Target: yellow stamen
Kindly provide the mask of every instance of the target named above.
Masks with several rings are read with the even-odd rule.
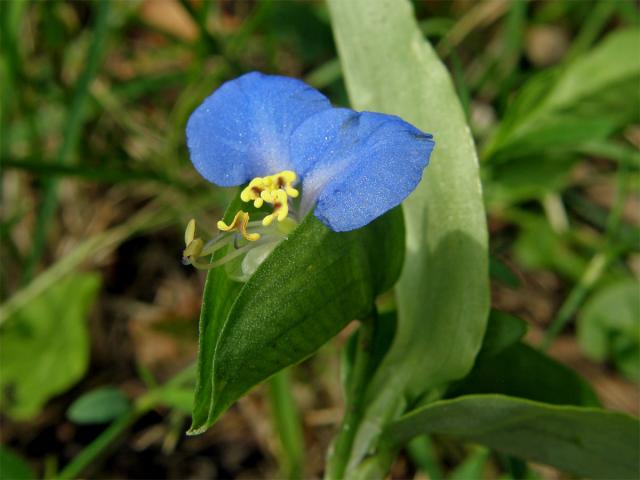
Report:
[[[196,224],[195,219],[191,219],[188,223],[188,224],[185,231],[185,245],[187,246],[193,241],[195,236]]]
[[[265,182],[265,178],[258,177],[253,179],[245,189],[241,192],[240,197],[243,202],[253,201],[256,208],[261,208],[264,202],[260,194],[265,191],[268,187]]]
[[[239,231],[244,238],[249,241],[257,241],[261,237],[259,233],[247,233],[247,226],[249,222],[249,214],[241,210],[236,213],[236,214],[232,222],[228,225],[222,220],[218,221],[217,226],[219,230],[227,232],[235,230]]]
[[[245,202],[253,201],[256,208],[260,208],[264,202],[271,203],[275,201],[274,193],[282,189],[289,197],[294,198],[299,197],[299,191],[293,187],[293,183],[297,180],[297,176],[294,171],[286,170],[276,174],[264,177],[257,177],[253,179],[245,189],[241,192],[240,199]]]
[[[265,202],[274,205],[273,212],[263,219],[263,226],[269,226],[276,217],[280,223],[287,217],[289,211],[288,206],[288,197],[295,198],[299,196],[299,191],[292,186],[297,179],[296,173],[290,170],[285,170],[276,174],[263,177],[257,177],[252,180],[246,188],[242,190],[240,197],[242,201],[247,202],[253,201],[256,208],[260,208]]]
[[[204,247],[204,243],[202,239],[196,238],[189,242],[183,252],[183,258],[189,258],[193,257],[195,258],[199,257]]]
[[[300,194],[297,189],[293,188],[293,183],[297,180],[297,176],[295,172],[289,170],[285,170],[277,174],[270,176],[272,188],[285,190],[288,196],[295,198]]]
[[[277,190],[272,193],[271,197],[271,201],[268,202],[273,204],[273,212],[265,217],[262,222],[265,227],[271,224],[276,217],[280,223],[287,218],[288,214],[288,198],[286,192],[283,190]]]
[[[185,248],[183,251],[183,259],[187,259],[191,262],[198,257],[199,257],[204,247],[204,241],[200,238],[195,238],[196,228],[196,224],[195,219],[191,219],[188,223],[186,228],[184,237],[185,241]]]

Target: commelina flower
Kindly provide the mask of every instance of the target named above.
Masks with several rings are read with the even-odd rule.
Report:
[[[327,227],[337,232],[350,231],[364,226],[402,202],[419,183],[434,146],[432,135],[422,132],[397,116],[333,107],[324,95],[297,79],[252,72],[223,84],[192,113],[186,126],[187,143],[193,165],[205,179],[221,187],[245,186],[240,199],[265,212],[252,222],[247,212],[239,210],[230,224],[218,222],[219,235],[207,243],[195,236],[195,222],[190,222],[185,235],[184,261],[200,268],[213,268],[258,246],[266,245],[253,256],[263,257],[311,211]],[[203,259],[223,246],[234,244],[234,248],[225,258],[209,263]]]

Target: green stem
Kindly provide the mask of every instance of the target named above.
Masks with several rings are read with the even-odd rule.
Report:
[[[110,445],[128,428],[135,423],[135,421],[148,411],[140,408],[135,408],[115,421],[105,430],[61,471],[57,478],[60,480],[69,480],[75,478],[90,465],[92,461]]]
[[[606,234],[607,240],[602,250],[593,257],[585,270],[578,283],[571,292],[569,296],[560,309],[556,317],[547,331],[542,346],[542,350],[547,350],[581,305],[593,287],[609,266],[625,249],[616,245],[616,239],[621,223],[622,212],[628,192],[628,165],[621,164],[618,171],[618,187],[614,204],[607,219]]]
[[[364,402],[364,394],[366,389],[371,360],[371,349],[374,333],[376,320],[373,316],[367,320],[363,321],[358,332],[358,343],[351,375],[351,383],[347,386],[345,412],[341,428],[329,452],[325,476],[326,480],[335,480],[344,478],[358,425],[362,417]]]
[[[60,480],[69,480],[77,477],[104,451],[119,438],[121,434],[135,423],[141,417],[158,406],[162,403],[162,391],[195,379],[196,367],[193,363],[178,373],[164,384],[153,389],[137,399],[133,408],[116,420],[72,460],[59,474],[56,478]]]
[[[615,2],[608,0],[601,0],[594,5],[589,16],[583,23],[579,32],[574,39],[567,55],[565,61],[569,61],[573,60],[588,50],[606,26],[615,10]]]
[[[270,399],[274,423],[279,435],[281,451],[280,468],[281,477],[294,480],[304,478],[304,439],[300,420],[291,390],[289,370],[283,370],[271,378],[269,385],[270,391]]]
[[[407,451],[414,465],[415,465],[428,475],[431,480],[437,480],[445,478],[438,462],[438,458],[429,435],[422,435],[411,440],[407,445]]]
[[[542,346],[542,350],[547,350],[572,317],[588,294],[593,286],[605,270],[611,260],[610,256],[604,253],[599,253],[592,258],[575,288],[571,292],[567,299],[561,307],[556,317],[547,331]]]

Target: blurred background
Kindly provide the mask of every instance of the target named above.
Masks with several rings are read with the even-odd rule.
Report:
[[[92,478],[278,478],[280,447],[270,414],[269,396],[278,393],[262,385],[235,405],[212,429],[200,436],[187,438],[199,312],[204,274],[181,264],[184,226],[194,216],[202,228],[211,230],[232,193],[209,185],[190,167],[183,129],[190,112],[222,82],[252,70],[300,77],[341,105],[349,105],[326,6],[320,1],[147,0],[103,2],[1,1],[1,62],[0,351],[1,465],[3,478],[74,476],[82,472]],[[637,281],[640,271],[640,214],[638,192],[640,165],[640,46],[619,40],[626,30],[639,27],[640,15],[636,1],[616,0],[584,1],[413,1],[421,28],[450,70],[478,145],[491,237],[493,307],[527,320],[529,343],[550,345],[550,354],[591,381],[607,408],[638,414],[640,366],[640,304]],[[324,454],[342,416],[338,355],[347,331],[290,373],[305,440],[306,477],[322,475]],[[539,100],[569,68],[583,80],[559,102],[540,113]],[[405,454],[393,469],[394,478],[426,478]],[[439,451],[442,471],[451,472],[468,454],[462,449]],[[537,472],[543,478],[558,478],[558,473],[546,467]],[[493,479],[500,475],[499,466],[488,466]]]

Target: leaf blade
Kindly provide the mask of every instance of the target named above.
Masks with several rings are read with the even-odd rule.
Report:
[[[399,309],[398,329],[392,347],[371,384],[368,409],[352,455],[351,468],[363,457],[386,420],[401,412],[408,397],[418,396],[426,389],[462,376],[469,370],[482,341],[489,307],[487,232],[475,148],[450,76],[429,44],[424,40],[413,16],[409,2],[354,0],[350,1],[328,0],[333,27],[352,106],[357,109],[378,111],[399,115],[419,128],[434,134],[436,145],[422,182],[404,203],[407,233],[407,253],[403,271],[396,289]]]
[[[417,434],[434,433],[456,437],[463,440],[486,445],[501,452],[542,463],[548,464],[567,471],[592,478],[635,478],[638,472],[636,447],[640,441],[640,426],[637,420],[625,414],[592,408],[568,406],[557,406],[499,395],[471,395],[451,400],[439,401],[406,415],[389,427],[385,434],[391,442],[402,444]]]
[[[130,409],[131,405],[128,399],[119,389],[112,387],[103,387],[86,393],[75,400],[71,405],[67,411],[67,417],[73,422],[77,424],[97,424],[110,422],[127,413]]]
[[[378,275],[382,269],[372,268],[373,260],[363,246],[374,239],[382,238],[382,231],[399,232],[402,219],[401,212],[396,209],[363,229],[354,232],[336,233],[329,230],[310,214],[293,235],[276,249],[243,288],[232,308],[221,332],[215,356],[214,382],[218,383],[219,389],[214,391],[214,404],[213,417],[217,418],[229,405],[256,384],[282,369],[303,360],[336,334],[351,320],[367,315],[377,294],[389,288],[399,273],[400,263],[391,267],[388,277]],[[384,258],[399,254],[396,241],[402,242],[401,234],[386,252],[382,251],[375,263],[384,264]],[[262,348],[274,350],[275,357],[261,352],[259,359],[255,354]],[[259,341],[247,341],[255,332],[260,332]],[[278,269],[279,277],[286,277],[284,282],[273,274],[274,269]],[[242,385],[229,390],[227,384]],[[315,289],[323,289],[319,294]]]
[[[362,229],[353,232],[337,233],[329,230],[310,214],[286,240],[280,243],[244,286],[236,283],[232,290],[225,290],[231,282],[222,268],[210,273],[205,295],[210,295],[201,316],[201,341],[199,357],[199,370],[191,434],[202,433],[236,400],[254,386],[282,369],[305,359],[336,334],[350,321],[368,314],[376,295],[391,287],[399,274],[403,259],[404,227],[401,209],[394,209]],[[220,299],[220,291],[227,293]]]
[[[553,404],[599,407],[600,403],[594,391],[588,383],[572,370],[524,343],[518,342],[493,355],[480,355],[471,372],[463,379],[451,385],[447,394],[449,398],[472,394],[486,393],[501,394]]]
[[[86,323],[86,317],[97,294],[101,283],[99,275],[86,273],[69,276],[51,287],[35,299],[12,314],[0,332],[0,364],[2,365],[0,407],[15,419],[28,419],[36,415],[49,398],[66,390],[84,375],[89,363],[89,336]]]

